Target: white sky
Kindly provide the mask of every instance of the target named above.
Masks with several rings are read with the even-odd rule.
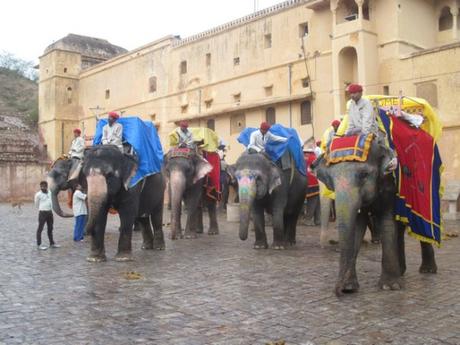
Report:
[[[79,0],[69,1],[47,0],[2,0],[0,8],[0,51],[7,51],[23,59],[37,62],[39,57],[48,45],[70,33],[90,36],[106,39],[110,42],[130,50],[170,34],[179,35],[183,38],[203,31],[254,12],[254,1],[259,10],[283,1],[280,0],[132,0],[128,1],[118,0]]]

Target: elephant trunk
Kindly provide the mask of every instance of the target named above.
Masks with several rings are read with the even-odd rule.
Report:
[[[240,219],[239,236],[241,240],[246,240],[248,236],[248,228],[249,226],[251,209],[256,195],[256,184],[254,180],[248,177],[243,177],[238,180],[238,191],[240,206]]]
[[[360,248],[362,237],[361,231],[357,231],[357,221],[358,213],[361,207],[361,197],[357,187],[348,186],[349,188],[342,190],[336,188],[336,198],[335,202],[339,236],[340,253],[339,278],[340,286],[345,282],[350,281],[351,278],[356,276],[355,268],[357,256]]]
[[[58,199],[58,195],[60,191],[59,189],[54,182],[54,180],[50,178],[47,179],[49,189],[51,193],[52,203],[52,207],[54,212],[61,217],[66,218],[74,217],[72,212],[66,212],[62,210]]]
[[[186,178],[182,171],[177,170],[173,170],[170,174],[170,179],[169,183],[171,203],[171,236],[174,240],[177,235],[181,235],[181,224],[180,220],[181,216],[181,205],[183,197],[185,192],[186,186]]]
[[[98,217],[104,204],[106,203],[107,199],[107,185],[106,180],[104,176],[99,174],[91,174],[87,178],[87,185],[88,189],[87,193],[88,207],[88,221],[86,225],[86,234],[93,234],[94,228]]]

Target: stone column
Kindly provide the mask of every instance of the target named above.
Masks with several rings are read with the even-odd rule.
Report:
[[[363,8],[364,0],[355,0],[355,2],[358,6],[358,18],[359,20],[363,20]]]
[[[455,5],[450,8],[450,12],[453,17],[452,37],[453,40],[457,40],[458,38],[458,32],[457,25],[459,10],[457,6],[456,6],[456,2],[455,0],[453,5]]]

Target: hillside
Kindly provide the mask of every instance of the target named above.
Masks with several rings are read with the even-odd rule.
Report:
[[[35,126],[38,119],[38,85],[37,83],[26,78],[14,71],[0,67],[0,115],[9,115],[24,114],[30,125],[34,125]]]

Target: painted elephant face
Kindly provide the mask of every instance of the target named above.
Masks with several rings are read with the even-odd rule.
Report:
[[[313,163],[312,168],[319,179],[330,189],[336,191],[336,198],[347,200],[357,200],[362,205],[366,205],[372,202],[376,197],[378,192],[379,182],[384,175],[388,173],[388,165],[393,157],[392,151],[384,146],[377,143],[373,142],[366,162],[341,162],[327,166],[323,155],[321,156]]]
[[[275,166],[266,158],[260,154],[251,154],[245,153],[237,160],[235,174],[238,182],[238,186],[240,207],[240,221],[239,236],[241,240],[246,240],[248,235],[248,229],[251,209],[255,200],[261,199],[272,193],[277,187],[281,185],[281,178],[279,169]]]

